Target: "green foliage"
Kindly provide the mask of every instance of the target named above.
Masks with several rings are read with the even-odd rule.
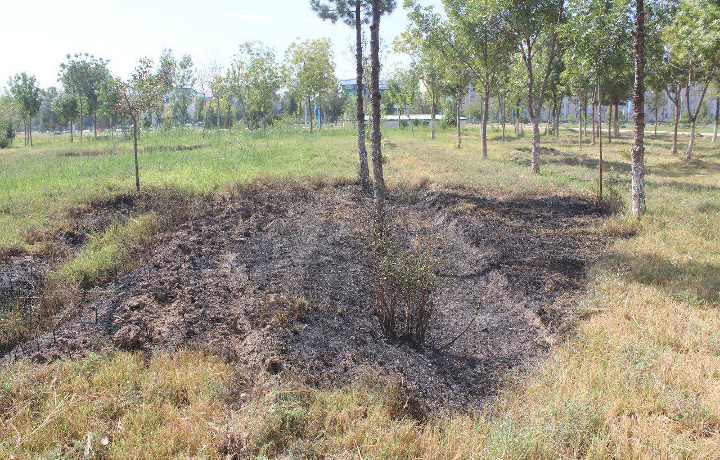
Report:
[[[280,69],[276,61],[275,51],[260,42],[246,42],[240,46],[227,73],[227,80],[231,94],[243,109],[243,116],[248,127],[254,129],[265,125],[274,118],[275,104],[281,81]]]
[[[285,53],[285,59],[283,67],[283,74],[286,86],[295,96],[299,101],[303,101],[306,105],[311,118],[311,130],[312,124],[313,105],[322,105],[322,100],[327,99],[338,84],[334,77],[335,71],[335,64],[331,47],[331,43],[329,39],[303,40],[292,44]]]

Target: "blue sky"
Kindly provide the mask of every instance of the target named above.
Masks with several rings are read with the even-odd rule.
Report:
[[[338,78],[352,77],[354,72],[353,58],[349,47],[354,39],[352,30],[343,24],[332,24],[319,20],[309,7],[309,0],[208,0],[204,2],[193,2],[186,0],[122,0],[118,2],[36,0],[28,2],[10,2],[3,6],[3,16],[10,19],[0,29],[0,42],[3,49],[0,65],[0,86],[4,86],[10,76],[23,71],[36,75],[42,87],[56,85],[58,67],[68,53],[87,52],[110,60],[111,71],[125,78],[140,58],[145,56],[156,59],[164,48],[171,48],[176,56],[191,53],[197,66],[204,66],[214,61],[223,65],[228,63],[240,43],[250,40],[260,40],[275,48],[279,57],[295,39],[330,37],[333,41]],[[401,0],[397,0],[399,7],[391,16],[384,18],[381,31],[387,45],[406,28],[407,19]],[[388,55],[385,64],[385,70],[391,69],[404,61],[402,56]],[[432,4],[441,9],[441,0],[421,0],[425,4]]]

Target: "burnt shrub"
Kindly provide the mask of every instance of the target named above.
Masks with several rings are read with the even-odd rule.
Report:
[[[379,318],[383,333],[389,340],[405,342],[418,349],[422,348],[433,311],[433,296],[437,283],[434,267],[435,263],[430,246],[427,242],[416,240],[405,248],[395,241],[384,218],[380,215],[375,217],[372,245],[374,272],[372,306]]]

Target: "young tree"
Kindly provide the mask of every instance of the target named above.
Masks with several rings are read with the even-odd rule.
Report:
[[[74,139],[74,120],[78,117],[79,111],[77,98],[74,94],[66,92],[61,92],[53,102],[53,108],[58,117],[60,123],[66,126],[70,124],[70,142],[72,143]]]
[[[720,56],[720,7],[706,0],[683,0],[674,21],[668,28],[668,53],[671,60],[684,64],[687,72],[684,87],[687,111],[691,126],[690,138],[686,152],[686,159],[691,160],[696,133],[696,123],[709,85],[715,74]]]
[[[644,99],[645,94],[644,79],[645,57],[645,19],[644,0],[635,0],[634,19],[635,23],[633,36],[634,40],[633,44],[635,68],[635,78],[633,94],[633,105],[635,126],[633,143],[631,149],[631,206],[633,215],[639,218],[645,211],[644,154],[645,108]]]
[[[25,140],[25,145],[33,146],[32,135],[32,119],[39,111],[41,104],[41,90],[37,84],[35,76],[30,76],[23,71],[21,74],[17,74],[9,80],[9,85],[10,93],[15,101],[15,105],[24,122]]]
[[[559,27],[564,19],[563,0],[499,0],[500,6],[500,16],[503,20],[502,26],[504,31],[512,36],[525,66],[527,75],[527,109],[532,126],[533,136],[531,166],[533,173],[539,173],[540,137],[539,127],[542,104],[549,79],[558,50],[558,37]]]
[[[648,107],[653,115],[654,119],[654,135],[657,136],[657,129],[659,122],[659,111],[666,105],[667,101],[664,91],[656,91],[654,88],[648,92],[648,102],[647,100]]]
[[[74,93],[77,99],[79,107],[80,129],[80,140],[82,141],[84,115],[88,115],[93,118],[95,132],[97,136],[97,124],[96,113],[98,108],[97,99],[97,93],[105,80],[110,76],[106,66],[108,62],[87,53],[77,53],[73,55],[67,54],[67,63],[61,63],[59,77],[66,91]]]
[[[369,194],[371,190],[366,144],[365,142],[364,79],[363,50],[363,42],[362,25],[368,23],[370,14],[368,0],[311,0],[311,6],[322,19],[329,20],[334,23],[341,21],[355,30],[356,85],[356,95],[357,127],[359,166],[359,174],[362,188],[364,193]]]
[[[280,70],[273,50],[260,42],[249,42],[242,44],[229,69],[227,79],[232,96],[238,101],[243,109],[246,125],[250,129],[260,126],[265,127],[268,119],[273,117],[278,92],[280,88],[281,79]]]
[[[335,89],[337,82],[335,78],[335,65],[331,48],[331,43],[329,39],[317,39],[293,43],[286,52],[284,67],[284,73],[287,87],[301,100],[305,103],[307,109],[310,114],[310,131],[313,132],[313,109],[322,106],[322,101]]]
[[[163,88],[161,82],[162,74],[153,74],[153,60],[143,57],[133,72],[129,80],[125,82],[115,79],[113,84],[117,102],[116,110],[131,119],[133,126],[133,139],[135,168],[136,190],[140,190],[137,140],[138,124],[143,113],[154,109],[158,110],[163,101]]]
[[[395,105],[398,111],[398,124],[400,128],[400,116],[404,110],[414,136],[414,132],[413,123],[410,117],[410,109],[417,104],[419,93],[419,82],[418,73],[415,68],[411,67],[407,69],[401,69],[397,71],[388,82],[388,90],[387,95],[390,102]]]

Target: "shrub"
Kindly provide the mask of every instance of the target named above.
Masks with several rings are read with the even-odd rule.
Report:
[[[388,339],[405,342],[418,349],[422,348],[433,310],[433,296],[437,281],[434,271],[434,262],[428,245],[420,242],[405,250],[393,239],[389,227],[380,214],[375,219],[372,245],[375,273],[372,304],[375,311],[379,316],[383,332]]]

